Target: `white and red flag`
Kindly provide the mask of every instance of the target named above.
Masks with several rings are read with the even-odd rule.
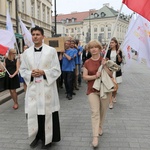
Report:
[[[25,45],[27,45],[29,47],[33,45],[32,36],[30,32],[25,25],[21,19],[19,18],[21,28],[23,37],[24,39]]]
[[[150,0],[123,0],[122,2],[129,8],[135,12],[139,14],[145,18],[150,21]]]

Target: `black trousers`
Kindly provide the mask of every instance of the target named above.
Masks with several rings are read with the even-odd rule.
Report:
[[[81,85],[82,79],[81,66],[81,64],[79,64],[78,67],[79,71],[78,80],[79,85]]]
[[[60,129],[59,116],[58,112],[53,112],[55,113],[52,113],[53,128],[53,133],[52,142],[59,142],[61,140],[60,133]],[[37,116],[38,120],[38,132],[36,136],[36,140],[37,139],[43,140],[41,141],[45,143],[45,115],[39,115]]]
[[[72,71],[63,71],[63,76],[65,87],[67,94],[67,95],[72,97],[73,91],[73,84],[74,72]]]

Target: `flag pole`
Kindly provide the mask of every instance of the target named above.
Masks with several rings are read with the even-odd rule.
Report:
[[[109,40],[108,45],[106,49],[105,54],[103,58],[105,59],[110,45],[110,43],[115,31],[119,18],[120,15],[123,7],[123,3],[122,3],[117,17],[116,20],[116,21],[113,28],[111,36]],[[99,71],[103,70],[102,69],[102,66],[101,64]]]
[[[112,31],[111,38],[109,40],[108,45],[106,49],[105,55],[104,56],[104,60],[106,57],[106,55],[108,51],[112,37],[113,37],[115,31],[119,18],[120,15],[123,7],[123,3],[122,3],[117,17],[116,20],[115,25],[114,23],[114,27]]]
[[[2,62],[0,60],[0,63],[4,69],[5,69],[9,76],[11,75],[6,68]]]

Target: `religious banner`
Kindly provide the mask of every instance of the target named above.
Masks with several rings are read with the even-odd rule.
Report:
[[[139,60],[142,60],[140,59],[145,58],[148,65],[150,68],[150,22],[141,16],[139,14],[138,16],[130,30],[131,31],[127,33],[129,34],[125,37],[125,44],[126,42],[124,49],[125,47],[124,51],[126,54],[129,59],[130,57],[131,52],[131,48],[132,48],[137,51]]]

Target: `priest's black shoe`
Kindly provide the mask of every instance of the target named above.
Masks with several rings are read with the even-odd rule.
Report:
[[[42,149],[49,149],[47,148],[51,147],[51,143],[46,145],[43,143],[42,144],[41,150]]]
[[[30,145],[31,148],[34,148],[38,146],[38,143],[39,139],[37,137]]]
[[[68,96],[68,100],[72,100],[72,96]]]

